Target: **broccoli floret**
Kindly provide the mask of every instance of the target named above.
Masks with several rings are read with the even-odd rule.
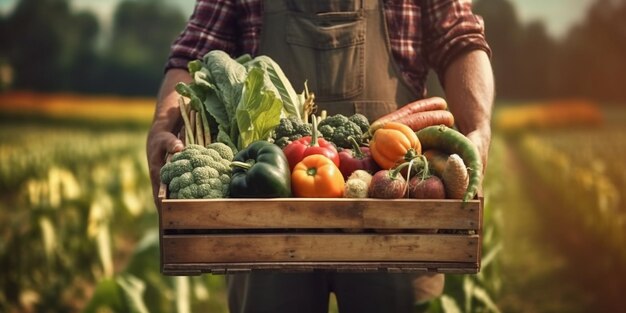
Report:
[[[217,191],[211,185],[207,183],[208,184],[202,184],[198,185],[197,191],[197,196],[200,197],[204,198],[205,196],[209,194],[213,191]]]
[[[217,169],[213,168],[209,166],[203,166],[205,167],[200,167],[196,168],[192,171],[193,177],[193,181],[197,184],[201,184],[208,183],[209,179],[214,178],[218,178],[220,174]]]
[[[286,118],[281,118],[278,126],[275,128],[273,137],[275,144],[282,148],[284,147],[293,141],[297,140],[305,136],[311,136],[311,125],[307,123],[304,123],[296,117],[291,116]]]
[[[161,181],[166,184],[169,184],[173,178],[182,175],[183,173],[190,172],[193,168],[189,160],[181,159],[182,160],[177,160],[173,162],[169,162],[162,167],[160,171]]]
[[[369,131],[370,124],[368,119],[363,114],[357,113],[349,117],[349,120],[355,124],[360,128],[363,133],[365,133]]]
[[[275,144],[280,147],[283,148],[289,144],[291,142],[288,137],[281,137],[275,140],[274,139],[274,144]]]
[[[222,174],[226,174],[230,175],[232,169],[231,168],[231,162],[227,160],[221,160],[219,161],[227,170],[224,172],[219,172]]]
[[[173,192],[177,192],[181,189],[186,187],[194,183],[194,179],[192,173],[188,172],[173,178],[169,185],[170,191]]]
[[[230,147],[223,143],[219,142],[208,144],[207,149],[217,151],[221,159],[226,159],[224,160],[232,161],[234,157],[234,152]]]
[[[222,151],[224,157],[232,158],[232,150],[225,145],[221,144],[213,144],[214,149],[208,149],[199,145],[192,145],[188,146],[182,151],[174,155],[172,161],[163,166],[160,173],[162,182],[168,185],[169,197],[173,199],[210,198],[224,198],[228,193],[224,191],[230,182],[231,161],[222,157],[217,149],[227,148],[230,152]]]
[[[295,128],[294,128],[292,120],[288,118],[282,118],[279,120],[279,124],[275,129],[275,137],[278,138],[284,137],[288,137],[292,134],[295,133]]]
[[[208,184],[214,189],[220,189],[222,187],[223,183],[219,178],[211,178],[210,180],[209,178]]]
[[[312,131],[312,125],[308,123],[303,123],[295,126],[295,130],[297,136],[298,134],[300,138],[301,137],[311,135]]]
[[[198,198],[198,185],[196,184],[192,184],[188,186],[183,188],[178,191],[178,198],[181,199],[193,199]]]
[[[346,116],[339,114],[328,117],[320,122],[318,126],[318,129],[325,139],[334,143],[337,147],[348,148],[352,147],[351,141],[347,138],[353,136],[359,145],[362,141],[363,132],[359,126],[349,120]]]
[[[204,151],[206,148],[204,146],[195,144],[190,144],[185,147],[185,150],[191,151],[192,150],[198,150],[200,152]]]
[[[349,119],[345,116],[341,114],[335,114],[337,115],[329,116],[318,123],[318,128],[324,125],[329,125],[333,127],[333,128],[337,128],[346,124],[349,122]]]
[[[227,196],[227,194],[219,190],[211,189],[203,197],[203,199],[213,199],[222,198],[226,196]]]
[[[203,167],[208,166],[216,161],[215,160],[212,156],[201,154],[200,155],[196,155],[194,156],[189,160],[193,168]]]
[[[331,140],[334,134],[335,129],[332,126],[328,125],[324,125],[320,127],[318,127],[319,134],[325,138],[323,139],[330,140]]]
[[[229,166],[225,166],[220,162],[214,162],[209,166],[217,170],[219,174],[225,174],[230,172],[230,164]]]
[[[230,176],[226,174],[221,174],[223,175],[220,175],[219,179],[221,182],[221,183],[226,185],[230,184],[231,178]]]
[[[222,160],[222,158],[219,153],[218,151],[211,149],[207,149],[205,150],[204,150],[202,155],[208,156],[212,158],[212,159],[216,161],[221,160]]]
[[[192,158],[193,156],[200,155],[201,151],[197,149],[193,148],[194,149],[187,149],[186,147],[186,149],[180,152],[175,153],[172,157],[170,162],[175,162],[179,160],[188,160]]]
[[[176,177],[170,182],[169,187],[170,191],[177,192],[181,189],[190,185],[194,183],[194,178],[191,172],[188,172]]]

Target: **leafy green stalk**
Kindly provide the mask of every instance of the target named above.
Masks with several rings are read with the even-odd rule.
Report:
[[[276,88],[283,103],[284,110],[290,115],[298,117],[298,119],[302,119],[302,107],[303,103],[280,67],[274,60],[266,56],[258,56],[250,62],[244,65],[250,70],[251,67],[261,67],[269,76],[272,83]]]
[[[191,125],[188,115],[186,106],[184,100],[181,98],[179,98],[179,108],[184,122],[185,130],[185,137],[186,145],[195,144],[195,143],[193,136],[194,131]]]
[[[256,140],[265,140],[270,137],[272,131],[279,123],[283,105],[272,84],[263,69],[254,66],[249,72],[243,88],[242,97],[237,110],[237,122],[239,133],[238,147],[240,151]]]

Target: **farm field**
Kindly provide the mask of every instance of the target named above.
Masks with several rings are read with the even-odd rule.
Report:
[[[19,110],[2,97],[0,108],[0,201],[0,312],[97,312],[99,307],[108,307],[111,311],[160,312],[226,312],[224,276],[164,277],[159,272],[157,217],[150,193],[144,149],[152,102],[148,99],[130,109],[113,111],[120,106],[91,106],[89,110],[66,112],[76,107],[65,97],[65,109],[50,103],[49,114],[34,114],[28,110]],[[432,312],[535,312],[614,312],[626,283],[616,277],[625,277],[626,259],[626,165],[623,157],[626,152],[626,128],[623,110],[613,109],[602,124],[565,125],[554,129],[533,128],[502,131],[496,130],[484,185],[485,199],[483,267],[479,275],[448,275],[445,295],[428,309]],[[43,104],[30,104],[35,109]],[[28,98],[37,102],[44,98]]]

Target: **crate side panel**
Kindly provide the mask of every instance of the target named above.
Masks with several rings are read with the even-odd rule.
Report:
[[[458,200],[421,200],[399,199],[389,200],[367,199],[222,199],[218,200],[164,200],[160,216],[164,229],[244,229],[267,228],[382,228],[405,229],[479,229],[479,201],[470,201],[464,204]]]
[[[203,273],[212,273],[216,274],[235,273],[255,271],[292,272],[330,271],[345,272],[402,272],[421,273],[428,272],[451,273],[459,274],[462,273],[478,273],[478,264],[469,262],[466,263],[462,262],[251,262],[249,263],[185,263],[167,264],[164,268],[164,274],[169,275],[199,275]]]
[[[180,263],[209,263],[254,262],[353,261],[409,261],[476,262],[478,255],[479,237],[475,235],[460,236],[458,235],[376,234],[322,235],[318,234],[238,234],[234,235],[165,235],[163,239],[163,258],[165,264]]]

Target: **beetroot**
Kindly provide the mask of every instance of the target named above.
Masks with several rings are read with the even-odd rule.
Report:
[[[403,198],[405,194],[407,186],[406,180],[399,174],[397,170],[383,170],[376,172],[372,179],[368,192],[369,197],[373,198],[388,199],[392,199]]]
[[[420,199],[445,199],[446,195],[444,185],[441,179],[436,176],[431,176],[425,179],[418,176],[415,176],[409,180],[408,195],[409,198]]]

